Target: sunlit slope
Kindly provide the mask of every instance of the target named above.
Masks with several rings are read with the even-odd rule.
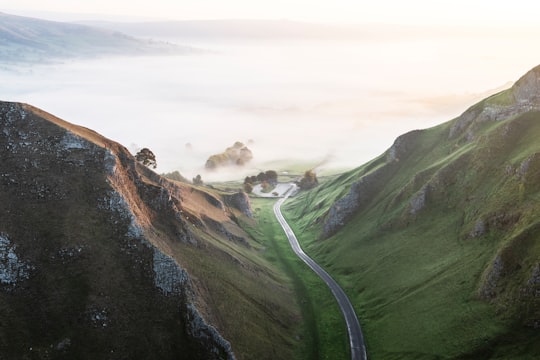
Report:
[[[286,215],[301,231],[300,239],[306,243],[308,252],[338,278],[353,300],[366,333],[368,349],[373,359],[490,358],[536,358],[540,353],[540,181],[540,67],[528,73],[511,88],[479,103],[454,120],[433,128],[411,132],[398,138],[390,149],[380,157],[297,198],[286,206]]]
[[[230,359],[294,359],[303,338],[302,320],[289,277],[266,258],[264,245],[241,229],[238,224],[256,226],[246,193],[216,191],[210,188],[167,180],[137,162],[125,147],[89,129],[66,122],[30,105],[0,101],[0,146],[3,156],[0,177],[0,359],[7,359]]]

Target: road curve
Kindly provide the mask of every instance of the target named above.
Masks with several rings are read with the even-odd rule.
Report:
[[[290,244],[297,256],[301,258],[328,286],[331,290],[338,303],[347,325],[352,360],[367,360],[366,349],[361,328],[353,307],[347,296],[341,288],[331,276],[302,250],[294,233],[284,218],[280,210],[281,206],[288,196],[288,195],[278,200],[274,206],[274,213],[286,234]]]

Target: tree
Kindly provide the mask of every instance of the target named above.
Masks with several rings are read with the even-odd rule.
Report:
[[[249,194],[252,193],[253,189],[253,188],[252,184],[248,183],[245,183],[244,186],[244,191]]]
[[[278,174],[276,171],[272,170],[269,170],[265,172],[266,178],[267,181],[271,184],[275,186],[277,184],[278,178]]]
[[[260,182],[266,181],[267,177],[266,179],[266,174],[264,172],[260,172],[257,176],[257,180]]]
[[[305,172],[304,177],[300,180],[299,187],[302,189],[307,190],[305,189],[310,189],[318,185],[318,181],[315,172],[311,170],[309,170]]]
[[[201,175],[199,174],[194,178],[193,179],[193,184],[196,185],[203,185],[203,181]]]
[[[135,159],[139,162],[148,167],[152,167],[154,169],[158,168],[157,167],[157,163],[156,158],[154,154],[151,150],[147,148],[143,148],[135,155]]]

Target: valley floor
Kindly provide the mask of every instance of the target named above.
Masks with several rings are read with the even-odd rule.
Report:
[[[301,342],[296,359],[349,359],[349,347],[345,322],[331,292],[315,273],[304,264],[293,252],[284,233],[274,215],[272,208],[275,202],[266,198],[252,198],[252,204],[258,225],[247,229],[251,236],[264,246],[265,257],[283,271],[292,281],[296,297],[295,301],[300,308],[302,319],[302,326],[298,336]]]
[[[283,197],[288,194],[290,196],[294,195],[298,190],[297,186],[293,183],[279,183],[269,192],[264,192],[261,184],[258,184],[253,187],[252,193],[258,197],[279,198]]]

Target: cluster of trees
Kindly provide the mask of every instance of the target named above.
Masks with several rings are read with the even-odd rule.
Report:
[[[313,188],[318,185],[318,180],[316,175],[314,171],[313,170],[309,170],[307,171],[306,171],[303,177],[298,184],[298,185],[301,189],[305,190]]]
[[[278,173],[273,170],[269,170],[264,172],[260,172],[257,176],[247,176],[244,181],[244,189],[247,193],[251,193],[253,189],[253,185],[262,184],[263,188],[273,188],[277,185],[278,179]]]
[[[247,176],[244,181],[244,190],[248,193],[252,193],[254,185],[261,184],[264,190],[271,190],[277,185],[278,179],[278,173],[273,170],[267,170],[255,176]],[[135,157],[137,161],[148,167],[157,168],[157,162],[154,154],[149,148],[143,148],[137,153]],[[314,170],[307,170],[301,180],[297,183],[300,188],[304,190],[310,189],[318,185],[318,180]],[[186,182],[188,181],[176,170],[175,172],[163,175],[174,180]],[[198,185],[203,185],[203,181],[201,175],[198,175],[193,178],[193,184]],[[236,143],[235,145],[237,149],[241,150],[243,145],[240,143]]]
[[[180,172],[176,170],[170,173],[165,173],[161,174],[162,176],[167,178],[173,180],[181,182],[188,183],[189,181],[183,176],[182,176]]]
[[[167,178],[173,180],[186,183],[189,183],[188,179],[181,175],[179,171],[173,171],[175,172],[161,174],[162,176]],[[192,183],[195,185],[203,185],[204,183],[200,174],[198,174],[192,179]]]
[[[135,155],[135,159],[139,162],[148,167],[152,167],[153,169],[157,169],[157,163],[156,158],[154,154],[151,150],[147,148],[143,148]],[[162,174],[163,176],[176,181],[187,182],[189,181],[184,177],[177,171],[173,171],[175,172]],[[203,181],[201,175],[197,175],[197,176],[193,178],[193,184],[198,185],[203,185]]]
[[[212,170],[217,169],[218,167],[235,165],[236,166],[242,166],[252,160],[253,155],[250,149],[245,145],[241,142],[237,141],[232,146],[227,148],[223,153],[211,155],[208,159],[205,165],[206,168]]]

